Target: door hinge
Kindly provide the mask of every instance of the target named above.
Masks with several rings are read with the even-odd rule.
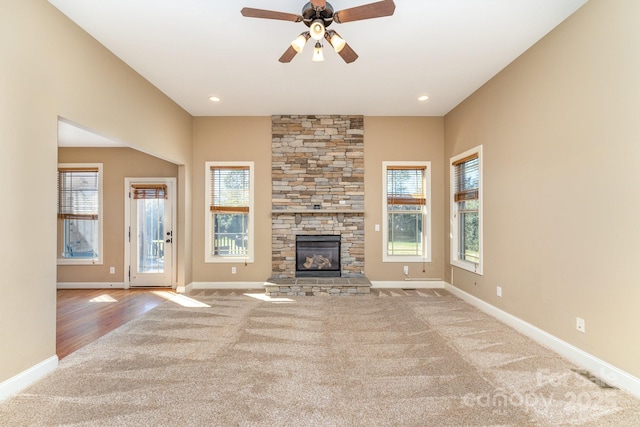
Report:
[[[131,241],[131,228],[129,225],[128,234],[128,240],[130,244]]]
[[[129,265],[128,270],[128,279],[130,283],[131,280],[131,268]]]

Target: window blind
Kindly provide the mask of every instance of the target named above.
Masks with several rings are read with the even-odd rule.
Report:
[[[99,208],[99,186],[98,180],[99,172],[98,168],[58,168],[58,218],[64,219],[98,220]]]
[[[164,184],[132,184],[132,195],[133,199],[167,199],[167,186]]]
[[[248,213],[250,201],[250,171],[249,167],[220,167],[214,166],[210,168],[211,192],[210,211],[218,213]]]
[[[477,153],[458,160],[452,163],[454,167],[454,201],[457,202],[478,199],[479,195],[479,157]]]
[[[422,166],[412,167],[414,166],[389,166],[387,169],[387,205],[425,205],[426,201],[424,185],[424,179],[426,167]]]

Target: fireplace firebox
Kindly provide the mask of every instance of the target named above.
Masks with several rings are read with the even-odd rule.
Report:
[[[341,239],[340,235],[296,235],[296,277],[341,277],[341,272],[340,247]]]

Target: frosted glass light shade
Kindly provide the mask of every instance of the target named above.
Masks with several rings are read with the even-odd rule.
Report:
[[[323,21],[319,19],[313,21],[310,27],[310,34],[313,39],[318,41],[322,39],[324,37],[325,31],[325,27]]]
[[[345,46],[346,45],[346,41],[342,38],[335,32],[332,33],[330,40],[332,45],[335,51],[335,52],[339,53]]]
[[[306,43],[307,39],[304,34],[300,34],[296,39],[291,42],[291,46],[297,51],[295,52],[301,53]]]
[[[324,61],[324,58],[322,48],[322,46],[318,41],[315,46],[313,55],[312,60],[312,61],[319,62]]]

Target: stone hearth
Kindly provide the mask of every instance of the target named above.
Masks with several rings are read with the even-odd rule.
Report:
[[[285,279],[269,279],[264,283],[265,295],[272,297],[301,296],[361,296],[370,294],[371,283],[366,277],[354,278],[310,278]]]

